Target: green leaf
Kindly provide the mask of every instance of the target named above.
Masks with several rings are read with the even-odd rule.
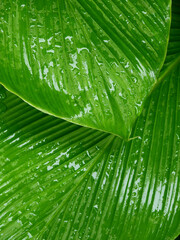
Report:
[[[174,239],[180,232],[180,187],[179,183],[180,173],[180,59],[180,4],[174,0],[173,22],[167,60],[160,76],[163,80],[153,92],[146,102],[145,107],[141,115],[137,120],[132,134],[135,139],[128,142],[109,134],[72,124],[63,120],[52,117],[36,110],[9,92],[1,90],[1,103],[0,108],[2,112],[0,126],[0,165],[0,236],[3,240],[10,239],[65,239],[95,239],[102,240],[106,239],[129,240],[159,240]]]
[[[122,137],[128,139],[135,120],[140,114],[143,107],[143,103],[157,81],[157,77],[163,64],[165,58],[169,35],[170,21],[170,0],[142,0],[136,1],[128,0],[71,0],[67,1],[61,0],[15,1],[5,0],[0,3],[0,67],[1,83],[8,89],[16,94],[35,107],[49,114],[60,117],[74,123],[109,132]]]
[[[146,108],[136,123],[133,135],[139,137],[127,143],[112,135],[82,127],[70,123],[39,112],[8,92],[4,103],[7,109],[3,115],[0,137],[1,164],[0,173],[0,238],[4,240],[9,239],[48,239],[134,239],[156,240],[174,239],[180,232],[180,194],[179,187],[180,167],[179,163],[180,153],[180,68],[176,68],[153,94],[146,104]]]
[[[161,83],[156,88],[146,102],[145,107],[141,115],[137,120],[133,130],[134,140],[126,142],[115,136],[69,123],[63,120],[52,117],[36,110],[3,88],[0,89],[0,212],[0,239],[11,239],[15,240],[26,239],[61,239],[65,240],[74,239],[93,239],[102,240],[106,239],[129,240],[165,240],[174,239],[180,232],[180,122],[180,16],[180,4],[178,0],[173,2],[174,6],[173,10],[171,34],[167,58],[160,76]]]

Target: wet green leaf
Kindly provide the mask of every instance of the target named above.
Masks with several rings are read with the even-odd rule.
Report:
[[[170,0],[141,0],[137,1],[115,0],[67,0],[47,0],[15,1],[5,0],[0,2],[0,81],[7,88],[18,95],[30,104],[43,111],[75,123],[115,134],[128,139],[135,120],[140,114],[143,107],[143,103],[157,81],[157,77],[163,64],[165,58],[169,35],[170,21]]]
[[[132,134],[133,140],[126,142],[110,134],[76,125],[43,113],[30,106],[11,93],[1,87],[0,92],[0,221],[0,239],[7,240],[31,239],[46,240],[92,239],[103,240],[107,239],[120,240],[174,240],[180,232],[180,104],[180,2],[176,0],[173,4],[172,26],[167,58],[159,78],[159,84],[147,100],[143,111],[136,121]]]
[[[65,121],[44,114],[31,107],[10,93],[4,92],[7,96],[4,102],[7,109],[2,116],[0,139],[1,158],[0,179],[0,235],[2,240],[11,239],[50,239],[138,239],[155,239],[159,240],[174,239],[180,231],[180,211],[179,207],[180,201],[179,181],[180,139],[180,111],[179,107],[180,101],[180,72],[177,67],[166,79],[154,93],[148,101],[145,109],[135,125],[133,136],[139,136],[126,144],[120,138],[101,132],[78,126]]]

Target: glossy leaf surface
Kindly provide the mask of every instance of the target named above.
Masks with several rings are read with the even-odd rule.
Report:
[[[157,77],[165,59],[170,25],[170,0],[141,0],[137,1],[115,0],[67,0],[47,0],[15,1],[5,0],[0,2],[0,82],[10,90],[18,95],[29,103],[43,111],[75,123],[115,134],[127,139],[137,116],[139,116],[146,98],[157,81]]]
[[[180,164],[180,66],[179,59],[180,53],[179,14],[178,10],[180,6],[177,0],[174,9],[170,42],[167,60],[162,75],[166,72],[166,77],[150,96],[141,115],[138,119],[133,131],[134,140],[126,142],[115,136],[76,125],[70,123],[39,112],[9,92],[1,90],[1,112],[0,149],[1,153],[0,162],[0,235],[2,239],[69,239],[103,239],[115,239],[119,240],[130,239],[160,240],[173,239],[180,233]]]
[[[46,239],[150,239],[164,240],[169,239],[174,239],[180,231],[180,211],[179,207],[180,201],[179,183],[180,137],[180,72],[177,67],[154,93],[146,104],[146,109],[138,120],[133,135],[139,137],[127,143],[109,134],[78,126],[44,114],[31,107],[10,93],[4,92],[7,96],[4,102],[4,109],[8,108],[1,118],[0,150],[1,154],[0,161],[1,166],[0,171],[0,235],[2,239]]]

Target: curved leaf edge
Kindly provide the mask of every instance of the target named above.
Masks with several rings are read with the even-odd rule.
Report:
[[[8,91],[15,95],[21,99],[26,103],[32,107],[42,112],[43,113],[47,114],[54,117],[61,119],[74,124],[80,126],[96,130],[106,133],[108,133],[118,137],[126,141],[132,140],[130,139],[129,138],[132,133],[132,130],[128,137],[127,139],[117,134],[115,134],[109,131],[105,131],[104,129],[96,128],[92,127],[88,125],[82,124],[78,124],[78,123],[68,119],[61,116],[55,115],[54,113],[47,111],[44,109],[39,107],[22,97],[14,91],[13,92],[12,88],[7,87],[6,84],[5,84],[0,81],[0,85],[1,85]]]
[[[173,238],[171,239],[174,240],[176,236],[178,236],[177,232],[176,232],[170,236],[169,235],[169,239]],[[180,231],[180,229],[177,229],[177,231]]]
[[[10,92],[14,94],[20,98],[25,102],[36,109],[44,113],[64,120],[74,124],[92,129],[97,130],[117,136],[122,139],[126,142],[130,141],[134,139],[134,137],[131,137],[133,128],[137,119],[141,114],[144,108],[145,102],[146,102],[148,98],[159,83],[160,81],[158,77],[155,80],[154,85],[153,85],[151,90],[147,96],[146,96],[138,113],[135,119],[131,121],[133,122],[131,129],[132,130],[126,129],[126,131],[130,133],[129,134],[127,137],[121,136],[119,134],[115,134],[114,132],[103,130],[105,129],[96,128],[89,125],[83,124],[78,123],[71,120],[62,116],[54,114],[54,113],[43,108],[41,108],[31,102],[24,97],[20,96],[20,94],[19,94],[10,87],[0,81],[0,84]],[[166,44],[163,59],[158,72],[157,71],[157,76],[160,74],[165,62],[167,54],[169,41],[170,37],[170,32],[172,20],[172,0],[170,0],[169,12],[170,18],[168,29],[169,35],[168,33],[168,37],[166,40]]]
[[[135,120],[133,126],[129,135],[128,138],[124,138],[121,136],[117,134],[115,134],[109,131],[105,131],[104,129],[94,128],[90,126],[83,124],[79,124],[61,116],[55,115],[54,113],[47,111],[44,109],[39,107],[22,97],[14,91],[13,90],[13,89],[8,87],[0,81],[0,83],[5,89],[18,97],[31,106],[40,111],[46,114],[50,115],[54,117],[59,118],[74,124],[84,127],[100,131],[111,134],[118,137],[122,139],[126,142],[130,141],[138,137],[138,136],[133,137],[132,135],[133,133],[133,128],[135,124],[136,121],[141,114],[144,108],[145,104],[147,100],[155,89],[157,88],[164,79],[180,62],[180,55],[178,54],[177,56],[169,65],[164,71],[160,72],[158,80],[155,83],[149,95],[147,95],[145,100],[143,104],[142,105],[141,112],[140,110],[139,114]],[[164,62],[162,66],[161,70],[163,68],[164,64]]]

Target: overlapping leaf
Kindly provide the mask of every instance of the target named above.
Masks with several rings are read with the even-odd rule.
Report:
[[[15,1],[5,0],[0,2],[0,81],[9,89],[34,106],[44,111],[72,122],[112,133],[123,137],[128,138],[136,118],[140,114],[145,99],[156,82],[160,70],[164,62],[168,40],[170,21],[170,0],[141,0],[137,1],[115,0],[67,0],[47,0]]]
[[[138,119],[133,131],[134,140],[127,142],[106,133],[78,126],[42,113],[31,107],[15,96],[1,88],[0,93],[0,176],[0,236],[3,240],[10,239],[83,239],[115,239],[119,240],[130,239],[162,240],[173,239],[180,233],[180,185],[179,181],[180,175],[180,65],[179,61],[180,51],[180,5],[178,0],[174,2],[172,27],[168,55],[165,65],[160,77],[164,79],[149,98],[141,115]]]
[[[10,93],[6,92],[7,97],[4,102],[7,110],[3,115],[0,139],[1,158],[0,183],[0,235],[2,239],[46,239],[160,239],[174,239],[180,231],[180,212],[179,208],[180,198],[179,186],[180,132],[180,112],[179,108],[180,100],[180,72],[177,67],[153,94],[146,105],[146,109],[138,120],[133,135],[139,137],[128,143],[123,142],[117,137],[101,132],[78,126],[44,114],[34,109]]]

